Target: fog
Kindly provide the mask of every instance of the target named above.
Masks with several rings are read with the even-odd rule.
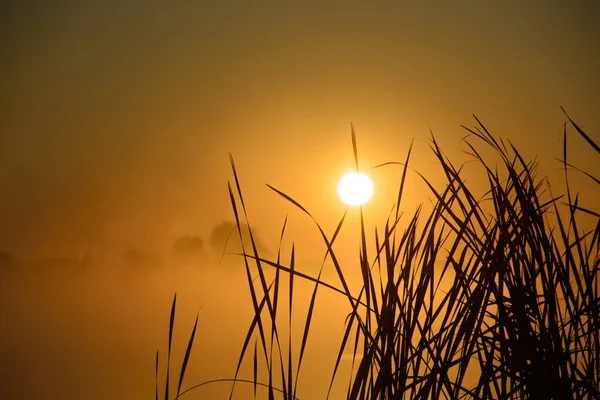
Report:
[[[160,354],[159,391],[163,393],[166,368],[169,316],[173,296],[177,293],[177,301],[171,364],[171,389],[174,388],[195,318],[198,314],[198,327],[182,390],[207,381],[233,378],[246,334],[254,314],[238,232],[232,222],[225,221],[213,228],[208,249],[200,237],[185,236],[174,242],[170,253],[159,255],[128,248],[118,257],[88,254],[80,259],[52,258],[23,263],[8,253],[2,253],[0,260],[2,274],[0,326],[2,389],[2,398],[98,399],[107,397],[137,399],[152,398],[155,390],[155,357],[157,349]],[[299,379],[298,397],[307,398],[321,397],[327,392],[344,328],[344,319],[351,310],[344,296],[322,287],[317,294],[317,306],[312,318],[311,331]],[[296,364],[307,313],[308,301],[315,285],[296,278],[291,332]],[[295,268],[302,273],[317,276],[325,250],[324,244],[315,252],[296,255]],[[225,398],[231,389],[231,382],[221,382],[199,387],[183,398]],[[346,278],[355,293],[360,287],[360,274],[351,254],[340,253]],[[351,357],[347,354],[343,360],[332,391],[333,398],[341,398],[347,387]],[[280,298],[279,332],[282,348],[287,348],[288,332],[287,289],[283,289]],[[271,246],[264,245],[259,232],[254,228],[255,243],[263,256],[274,260],[278,241]],[[238,378],[252,379],[252,357],[255,335]],[[325,264],[322,277],[325,281],[340,286],[330,262]],[[281,249],[282,263],[288,265],[292,241],[285,235]],[[236,398],[247,398],[252,393],[252,385],[238,384],[235,390]],[[355,234],[350,227],[340,235],[346,241]],[[246,225],[244,229],[244,247],[251,246]],[[274,269],[266,266],[267,280],[273,279]],[[258,279],[255,267],[250,263],[253,279]],[[287,277],[283,277],[282,284],[288,285]],[[355,215],[348,220],[357,223]]]
[[[375,186],[373,198],[364,208],[369,235],[383,225],[397,197],[401,166],[371,167],[388,162],[403,162],[413,142],[402,208],[409,217],[419,204],[431,205],[434,198],[416,170],[438,185],[444,180],[430,149],[432,134],[456,166],[473,160],[463,140],[475,114],[494,135],[510,140],[527,160],[538,158],[540,179],[548,175],[557,194],[564,188],[562,133],[566,118],[560,106],[596,141],[600,127],[600,69],[598,3],[586,1],[563,3],[507,1],[498,4],[469,0],[459,6],[450,2],[434,6],[421,2],[309,2],[253,4],[237,0],[189,2],[29,1],[0,4],[0,347],[0,397],[57,399],[153,397],[155,350],[160,350],[162,379],[165,369],[169,311],[175,291],[178,295],[173,358],[177,373],[197,311],[198,330],[184,387],[212,379],[231,378],[253,312],[243,264],[233,253],[241,251],[235,238],[223,252],[235,220],[227,183],[237,195],[229,153],[233,156],[249,221],[264,254],[275,257],[284,219],[289,218],[282,256],[287,260],[294,242],[299,268],[316,275],[325,251],[319,232],[311,218],[264,185],[268,183],[300,202],[330,236],[346,209],[335,193],[340,176],[355,168],[350,137],[351,122],[356,130],[361,170],[369,172]],[[323,289],[300,381],[299,398],[319,398],[327,387],[348,306],[340,296]],[[346,273],[355,284],[360,221],[356,209],[351,209],[337,243]],[[600,173],[598,159],[586,142],[569,130],[569,161],[597,177]],[[600,195],[583,174],[570,172],[571,192],[585,191],[578,204],[589,209]],[[295,325],[299,338],[311,287],[300,285]],[[462,172],[481,196],[486,186],[479,167],[470,162]],[[230,384],[216,383],[197,389],[198,397],[225,398]],[[495,157],[489,149],[481,152],[493,165]],[[335,283],[331,268],[324,273]]]
[[[0,340],[2,344],[1,370],[3,378],[2,398],[92,399],[111,398],[141,399],[154,397],[155,351],[160,350],[160,389],[164,392],[164,384],[169,314],[173,295],[177,291],[177,302],[172,359],[173,376],[178,373],[197,311],[199,316],[195,341],[183,389],[208,380],[233,378],[242,344],[253,315],[253,311],[243,264],[225,256],[220,261],[207,259],[184,263],[174,261],[133,266],[121,260],[54,260],[28,265],[2,264]],[[301,374],[299,395],[308,398],[325,392],[330,379],[347,307],[342,296],[329,294],[322,290],[313,323],[313,328]],[[312,286],[298,282],[295,286],[299,296],[294,311],[295,340],[298,345],[307,305],[302,299],[307,298]],[[230,383],[217,383],[197,389],[195,397],[190,393],[189,398],[221,398],[227,395],[231,387]],[[252,379],[247,361],[239,378]],[[249,393],[242,384],[235,393],[242,398]],[[299,269],[312,273],[314,269],[300,263]]]

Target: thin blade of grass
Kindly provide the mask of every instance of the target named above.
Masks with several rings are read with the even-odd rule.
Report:
[[[576,129],[579,134],[586,140],[591,147],[595,149],[596,152],[600,153],[600,146],[595,143],[575,122],[571,119],[563,107],[561,107],[561,109],[567,117],[571,123]]]
[[[175,292],[170,314],[169,333],[168,343],[167,364],[166,378],[165,391],[165,400],[168,400],[169,386],[170,359],[171,355],[172,338],[173,334],[174,326],[174,321],[176,305],[176,294]]]
[[[351,130],[352,142],[354,158],[356,170],[356,173],[359,173],[359,166],[357,150],[356,136],[353,123],[351,121]]]
[[[197,315],[193,329],[187,346],[182,365],[179,380],[177,391],[177,396],[179,396],[181,389],[181,387],[187,366],[191,351],[193,344],[197,326],[198,320],[198,313]]]
[[[253,388],[254,398],[256,398],[256,393],[258,378],[257,379],[258,373],[258,366],[257,347],[257,343],[255,340],[255,343],[253,355]]]

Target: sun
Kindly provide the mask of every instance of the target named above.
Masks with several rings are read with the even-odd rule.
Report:
[[[350,206],[357,206],[366,203],[371,197],[373,193],[373,185],[369,177],[362,173],[353,172],[346,175],[341,179],[338,185],[338,192],[340,197],[343,202]]]

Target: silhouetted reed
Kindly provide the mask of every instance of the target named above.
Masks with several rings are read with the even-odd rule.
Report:
[[[567,159],[567,124],[564,129],[563,165],[567,192],[561,196],[545,198],[546,183],[535,176],[536,163],[526,161],[512,144],[497,139],[477,120],[478,126],[470,130],[465,142],[472,157],[482,166],[488,185],[484,197],[477,197],[461,176],[461,169],[453,166],[432,136],[431,149],[441,167],[446,182],[440,190],[421,175],[436,200],[431,211],[425,215],[421,206],[404,222],[400,210],[411,151],[406,155],[394,210],[381,229],[368,238],[361,207],[359,262],[363,286],[358,293],[351,291],[333,246],[346,218],[345,213],[331,237],[314,221],[327,248],[325,257],[334,267],[339,281],[335,284],[323,282],[321,271],[315,277],[296,271],[294,246],[286,263],[279,250],[274,260],[261,256],[250,229],[250,246],[243,247],[243,260],[255,315],[243,343],[230,397],[237,382],[252,385],[267,387],[268,398],[296,399],[299,374],[311,333],[311,324],[319,290],[333,290],[347,300],[349,313],[331,376],[330,391],[338,374],[342,355],[351,352],[353,368],[346,399],[600,399],[600,211],[582,207],[569,186],[568,171],[572,166]],[[313,288],[300,341],[292,341],[291,326],[296,280],[311,281]],[[234,181],[228,185],[231,202],[241,238],[245,226],[251,227],[235,165],[231,157]],[[180,391],[195,332],[194,326],[179,378],[176,398],[185,392]],[[491,166],[481,155],[480,145],[494,150],[501,162]],[[315,220],[299,201],[270,186],[277,194]],[[600,147],[567,116],[568,121],[600,156]],[[251,357],[253,377],[240,377],[242,362]],[[587,232],[579,228],[583,219],[593,221],[595,228]],[[357,139],[352,129],[353,152],[358,170]],[[168,360],[175,309],[174,300],[171,316]],[[600,182],[594,175],[583,171],[594,185]],[[280,233],[283,241],[287,218]],[[442,277],[449,286],[441,289]],[[158,357],[157,353],[157,400],[158,396]]]

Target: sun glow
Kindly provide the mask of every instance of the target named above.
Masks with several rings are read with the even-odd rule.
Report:
[[[364,174],[354,172],[346,175],[341,179],[338,185],[338,192],[340,197],[343,202],[350,206],[357,206],[366,203],[371,197],[373,193],[373,185],[369,177]]]

